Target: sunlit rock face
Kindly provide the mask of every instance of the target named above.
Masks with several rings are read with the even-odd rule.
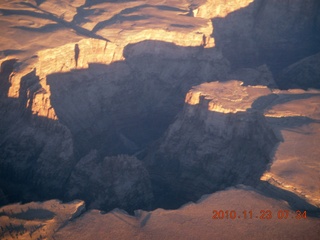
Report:
[[[205,18],[209,19],[219,17],[226,17],[228,14],[246,7],[253,2],[255,1],[253,0],[233,0],[229,1],[219,0],[218,1],[214,0],[207,0],[204,4],[193,10],[194,15],[197,17]]]

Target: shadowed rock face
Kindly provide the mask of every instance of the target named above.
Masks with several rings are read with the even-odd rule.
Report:
[[[1,148],[0,152],[1,166],[0,170],[1,174],[1,187],[10,201],[25,200],[61,196],[61,185],[64,185],[68,177],[70,168],[74,161],[73,154],[73,145],[70,132],[65,126],[59,124],[55,121],[44,118],[33,116],[31,113],[31,106],[33,99],[29,97],[41,89],[38,77],[32,72],[21,79],[20,97],[15,99],[7,96],[8,89],[2,88],[4,91],[1,95],[1,105],[0,112],[2,116],[0,129],[1,133]],[[1,76],[1,80],[4,86],[10,86],[10,80],[13,74],[13,67],[5,67],[14,62],[10,60],[2,63],[3,69]]]
[[[137,44],[128,45],[124,50],[125,61],[111,63],[110,65],[98,64],[90,64],[87,69],[73,70],[69,72],[51,74],[47,76],[47,83],[50,87],[51,95],[50,99],[56,114],[60,121],[70,129],[74,137],[76,154],[82,156],[92,149],[96,149],[103,155],[112,155],[124,153],[133,153],[145,148],[148,144],[161,136],[183,105],[183,97],[193,84],[208,81],[212,78],[225,79],[229,68],[227,61],[212,49],[204,49],[200,47],[193,47],[185,48],[157,41],[145,41]],[[79,50],[85,53],[86,49]]]
[[[65,57],[70,56],[74,67],[85,65],[85,57],[88,52],[88,59],[97,57],[89,51],[104,46],[98,41],[92,41],[90,46],[87,42],[77,45],[71,44],[58,49],[42,52],[36,65],[37,69],[25,75],[19,85],[18,98],[4,96],[5,104],[3,110],[9,112],[3,120],[9,127],[16,128],[14,132],[5,130],[4,139],[0,153],[4,160],[1,162],[4,191],[10,192],[11,200],[22,199],[27,201],[33,199],[41,199],[55,196],[63,199],[84,198],[91,206],[108,211],[115,207],[120,207],[132,212],[135,208],[148,208],[153,205],[152,193],[149,176],[144,169],[140,171],[136,164],[132,165],[132,169],[136,168],[136,175],[129,173],[126,181],[121,178],[121,171],[129,171],[126,167],[120,168],[119,174],[112,174],[111,170],[100,174],[100,181],[90,178],[104,161],[104,157],[125,153],[130,154],[143,150],[151,143],[160,137],[183,105],[183,96],[194,83],[207,81],[212,77],[225,79],[229,68],[227,61],[213,49],[205,49],[201,46],[186,48],[177,46],[173,44],[154,41],[147,41],[127,46],[124,50],[125,61],[114,62],[110,64],[89,63],[88,69],[75,69],[61,73],[44,74],[64,67],[70,60]],[[131,181],[135,182],[127,196],[113,193],[119,191]],[[55,60],[55,64],[47,59],[49,53],[63,55]],[[89,153],[96,149],[100,157],[91,158]],[[92,187],[108,178],[101,189]],[[82,168],[88,169],[85,175],[81,173]],[[18,164],[15,158],[19,158],[19,167],[14,165]],[[6,87],[13,89],[14,83]],[[106,52],[111,51],[108,44]],[[132,157],[123,161],[130,162]],[[12,106],[20,107],[8,110]],[[88,183],[83,180],[88,176]],[[84,47],[89,45],[89,50]],[[27,177],[28,181],[22,182]]]
[[[284,69],[281,73],[279,77],[281,80],[281,88],[302,88],[306,89],[311,87],[314,88],[320,88],[320,70],[318,66],[320,65],[320,53],[311,56],[303,59],[295,63]]]
[[[131,213],[136,209],[149,209],[153,201],[153,196],[151,187],[149,174],[140,161],[134,157],[122,155],[115,157],[106,157],[102,160],[97,151],[92,151],[78,162],[73,171],[66,189],[66,194],[68,199],[81,199],[85,200],[89,208],[100,209],[107,211],[109,211],[117,207],[126,210]]]

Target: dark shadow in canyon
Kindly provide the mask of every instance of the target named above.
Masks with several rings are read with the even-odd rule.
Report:
[[[65,127],[61,126],[57,121],[49,119],[45,117],[40,117],[33,114],[31,108],[33,98],[36,93],[41,93],[42,89],[35,69],[21,78],[19,94],[17,98],[8,97],[8,91],[10,87],[10,79],[17,59],[12,59],[3,62],[1,65],[0,82],[0,112],[1,118],[0,133],[0,204],[2,205],[14,202],[24,202],[48,200],[54,198],[58,198],[62,199],[63,195],[62,189],[65,184],[69,173],[63,171],[71,167],[67,162],[57,161],[55,154],[45,160],[56,165],[51,174],[46,167],[39,161],[44,151],[50,151],[50,144],[61,140],[60,134],[65,134]],[[59,169],[60,164],[65,165]],[[59,183],[57,185],[56,179]]]
[[[139,21],[141,20],[145,20],[150,18],[150,16],[131,15],[129,16],[117,16],[117,15],[105,21],[99,22],[91,31],[95,33],[102,29],[104,29],[104,28],[117,23],[119,22],[120,23],[128,21],[133,22]]]
[[[285,201],[289,204],[290,208],[294,211],[307,211],[307,217],[309,217],[320,218],[320,208],[317,207],[309,203],[294,193],[277,187],[265,181],[260,181],[255,184],[253,189],[259,193],[267,197],[279,200]]]
[[[22,197],[19,193],[20,188],[16,186],[19,185],[24,185],[20,183],[25,181],[27,176],[19,176],[20,172],[13,169],[19,167],[14,165],[21,159],[15,159],[18,161],[12,165],[14,166],[6,167],[7,163],[6,162],[9,157],[10,159],[10,151],[14,156],[15,152],[19,152],[20,150],[13,147],[8,146],[8,152],[6,152],[6,142],[9,140],[6,137],[9,131],[14,129],[16,123],[22,123],[25,116],[26,111],[20,107],[21,103],[26,103],[22,97],[22,99],[16,98],[8,98],[8,91],[11,85],[10,82],[10,76],[13,72],[14,66],[18,59],[11,59],[5,61],[1,63],[0,82],[0,113],[1,117],[0,132],[0,165],[1,163],[0,172],[0,189],[2,189],[4,194],[0,200],[0,203],[5,204],[16,201],[20,201]],[[15,186],[15,181],[19,183],[16,185]]]
[[[215,79],[224,79],[228,68],[227,63],[206,56],[215,49],[205,49],[201,47],[180,47],[173,44],[156,41],[145,41],[129,45],[124,50],[125,61],[114,62],[109,65],[97,63],[91,63],[87,69],[76,69],[66,73],[55,73],[46,77],[51,90],[51,102],[60,121],[70,129],[73,135],[77,156],[81,157],[92,149],[97,149],[104,155],[114,155],[123,153],[132,154],[145,148],[152,142],[159,138],[166,129],[183,106],[185,95],[192,86],[207,81]],[[216,63],[221,65],[221,69],[215,69]],[[161,49],[159,54],[155,48]],[[143,52],[139,53],[142,48]]]
[[[44,148],[29,138],[30,144],[19,150],[19,139],[14,140],[12,151],[24,151],[31,147],[35,151],[26,158],[20,158],[22,169],[16,166],[2,167],[1,187],[8,196],[9,202],[18,201],[44,200],[52,198],[64,199],[64,187],[77,161],[91,150],[96,148],[102,156],[108,156],[126,153],[135,154],[144,161],[148,152],[156,151],[159,146],[161,137],[183,107],[185,95],[192,86],[207,81],[223,79],[227,71],[214,71],[207,75],[203,73],[203,66],[209,62],[212,66],[218,66],[216,61],[207,57],[215,50],[198,47],[179,47],[173,44],[156,41],[146,41],[127,46],[124,52],[126,60],[108,65],[93,63],[86,69],[76,69],[66,73],[55,73],[46,77],[51,90],[51,101],[60,122],[32,115],[27,103],[36,92],[41,90],[35,70],[22,78],[19,99],[4,98],[13,113],[14,118],[9,118],[8,125],[15,127],[21,124],[15,136],[19,137],[19,131],[26,127],[45,129],[61,123],[71,130],[74,145],[75,161],[68,166],[56,187],[46,181],[36,185],[35,176],[41,177],[35,173],[36,162]],[[203,195],[240,184],[252,186],[257,185],[262,174],[267,170],[272,158],[271,154],[277,142],[272,142],[268,150],[265,145],[257,146],[258,142],[240,137],[237,141],[225,140],[222,135],[212,146],[220,151],[203,156],[199,165],[188,172],[189,176],[182,181],[177,179],[186,174],[185,170],[178,161],[171,158],[155,158],[157,163],[148,168],[156,201],[152,205],[173,210],[190,201],[196,201]],[[9,85],[9,76],[12,71],[15,60],[9,63],[5,62],[2,67],[2,76],[6,76],[2,82],[5,86],[3,93],[7,92]],[[256,109],[264,109],[264,96],[253,103],[252,112]],[[213,177],[206,170],[213,163],[221,168]],[[307,203],[298,197],[283,197],[279,194],[279,198],[291,201],[293,207],[298,198],[302,205]],[[224,167],[224,155],[234,158],[232,165]],[[184,146],[189,151],[196,151],[199,147],[190,143]],[[298,118],[297,124],[306,124],[312,120]],[[195,123],[194,128],[202,129],[200,120],[194,119]],[[8,157],[8,145],[2,153],[2,160]],[[156,46],[161,49],[160,54],[151,50]],[[307,98],[309,94],[303,94],[297,98]],[[273,100],[274,96],[269,94],[267,101]],[[257,158],[262,161],[252,163]],[[18,159],[19,155],[9,156]],[[136,209],[124,209],[130,212]],[[1,144],[8,144],[2,139]],[[205,136],[203,128],[200,133]],[[288,97],[287,101],[295,100]],[[15,106],[20,106],[17,112]],[[194,181],[200,182],[195,186]],[[231,166],[235,169],[226,169]],[[246,114],[251,114],[249,109]],[[208,111],[208,115],[214,113]]]
[[[22,50],[10,49],[4,49],[6,50],[1,50],[0,52],[1,56],[3,54],[5,56],[13,55],[14,54],[18,54],[26,51]]]
[[[264,96],[258,98],[252,105],[252,109],[261,111],[269,109],[276,105],[285,103],[296,100],[306,99],[311,98],[316,96],[320,96],[320,94],[314,93],[289,94],[290,93],[286,94],[282,94],[271,94]]]
[[[35,28],[35,27],[18,26],[14,26],[11,28],[15,28],[23,30],[32,32],[47,33],[51,32],[51,33],[57,30],[64,28],[64,26],[57,24],[48,24],[43,26]]]
[[[78,44],[75,44],[74,50],[74,54],[75,66],[77,69],[79,56],[80,53],[80,49]]]
[[[33,28],[21,26],[12,26],[12,28],[18,28],[29,31],[46,31],[50,29],[52,30],[56,30],[60,28],[60,26],[61,26],[72,29],[78,34],[87,37],[91,38],[100,39],[109,42],[109,40],[82,27],[78,25],[73,22],[69,22],[50,12],[44,10],[39,7],[27,2],[22,2],[19,4],[24,5],[25,5],[32,8],[40,11],[41,12],[37,12],[28,10],[5,9],[0,9],[1,13],[6,16],[14,15],[23,16],[29,16],[42,19],[49,20],[56,22],[58,24],[51,25],[47,25],[43,27],[37,28]]]
[[[151,18],[151,16],[145,15],[134,15],[126,16],[126,14],[131,14],[137,12],[139,13],[139,10],[146,8],[153,8],[164,11],[173,11],[178,13],[179,12],[185,12],[185,10],[177,8],[164,5],[157,5],[143,4],[138,6],[127,8],[121,11],[120,13],[116,14],[109,19],[98,23],[95,26],[91,31],[95,33],[101,29],[118,22],[129,21],[136,21],[143,20]]]
[[[19,213],[9,214],[5,213],[8,217],[17,218],[15,219],[32,220],[49,220],[54,218],[55,217],[55,213],[45,209],[36,209],[30,208],[25,211],[17,212]]]
[[[14,67],[14,64],[19,60],[15,59],[11,59],[4,61],[1,63],[0,72],[0,96],[2,97],[6,96],[10,87],[10,83],[9,79],[10,75],[13,71]],[[9,50],[8,50],[9,52],[11,51]]]

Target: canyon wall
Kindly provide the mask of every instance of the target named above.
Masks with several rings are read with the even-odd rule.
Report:
[[[320,9],[319,1],[313,0],[304,1],[302,0],[273,1],[265,0],[255,0],[246,7],[227,14],[222,14],[218,11],[226,12],[222,9],[216,8],[218,12],[214,12],[205,14],[199,7],[199,17],[203,14],[212,19],[214,29],[213,34],[215,41],[216,47],[220,48],[227,59],[231,60],[233,67],[254,66],[265,64],[269,65],[273,71],[277,74],[285,67],[303,58],[314,54],[319,51],[320,31],[319,17]],[[206,4],[218,4],[215,0]],[[282,81],[279,77],[277,80],[279,83]],[[309,87],[316,86],[310,83]]]
[[[122,47],[101,40],[85,39],[79,42],[68,44],[57,48],[40,51],[30,64],[15,65],[13,60],[9,71],[3,66],[5,74],[3,81],[6,87],[2,95],[4,102],[2,109],[5,116],[3,120],[4,124],[1,156],[5,161],[1,161],[3,184],[14,181],[14,185],[5,187],[4,191],[9,193],[11,188],[19,189],[10,197],[11,201],[15,199],[40,199],[55,196],[71,199],[64,192],[67,185],[70,190],[79,184],[69,178],[79,171],[77,163],[92,150],[97,150],[102,157],[124,153],[133,153],[145,148],[150,142],[156,140],[170,123],[183,104],[183,95],[194,83],[207,81],[211,78],[225,78],[229,68],[228,63],[218,51],[201,46],[193,47],[181,47],[173,44],[155,41],[147,41]],[[95,205],[107,209],[120,201],[111,200],[111,195],[104,195],[103,199]],[[147,198],[137,201],[137,206],[147,206],[148,195],[153,196],[149,188],[142,190]],[[127,209],[134,208],[125,203],[130,198],[126,198],[121,206]],[[115,182],[120,176],[113,176]],[[19,167],[15,166],[19,158]],[[143,180],[148,181],[147,175]],[[22,182],[27,177],[28,181]],[[77,196],[83,196],[80,192]]]
[[[117,206],[130,211],[139,208],[165,207],[174,208],[190,200],[195,200],[204,194],[238,184],[257,185],[272,162],[276,145],[281,139],[290,142],[290,134],[277,127],[279,122],[284,126],[290,116],[284,111],[281,121],[277,122],[270,112],[266,115],[264,111],[276,105],[275,99],[287,99],[281,95],[295,95],[294,91],[286,93],[274,91],[267,88],[318,87],[319,17],[319,3],[314,0],[275,1],[256,0],[239,1],[178,1],[158,3],[152,0],[147,4],[136,1],[96,1],[91,4],[73,0],[68,6],[69,11],[64,13],[65,0],[59,8],[54,8],[59,1],[31,1],[27,3],[9,1],[1,5],[2,26],[8,31],[2,37],[0,88],[0,134],[0,194],[5,196],[5,202],[40,200],[56,197],[63,199],[84,198],[92,208],[100,208],[108,211]],[[277,168],[278,161],[263,178],[318,204],[318,197],[312,196],[315,183],[290,181],[288,177],[281,177],[287,168]],[[294,116],[292,129],[311,123],[315,130],[317,118],[307,114],[303,120],[298,117],[303,105],[311,104],[300,99],[310,93],[300,92],[296,97],[303,102]],[[307,194],[301,194],[303,186],[307,186]],[[315,158],[311,158],[310,165],[316,166]],[[137,157],[116,156],[120,154],[129,154]],[[15,41],[9,41],[10,36],[15,36]],[[317,167],[310,169],[313,175]],[[316,101],[310,97],[313,106]]]

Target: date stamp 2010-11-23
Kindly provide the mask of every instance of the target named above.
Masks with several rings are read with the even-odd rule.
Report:
[[[213,210],[213,212],[212,219],[216,220],[229,219],[233,220],[238,219],[257,219],[264,220],[277,219],[281,220],[288,219],[295,219],[299,220],[308,218],[307,217],[307,211],[304,211],[298,210],[294,212],[287,210],[283,210],[273,211],[269,210],[265,209],[267,210],[261,210],[256,212],[252,210],[237,211],[233,210]]]

